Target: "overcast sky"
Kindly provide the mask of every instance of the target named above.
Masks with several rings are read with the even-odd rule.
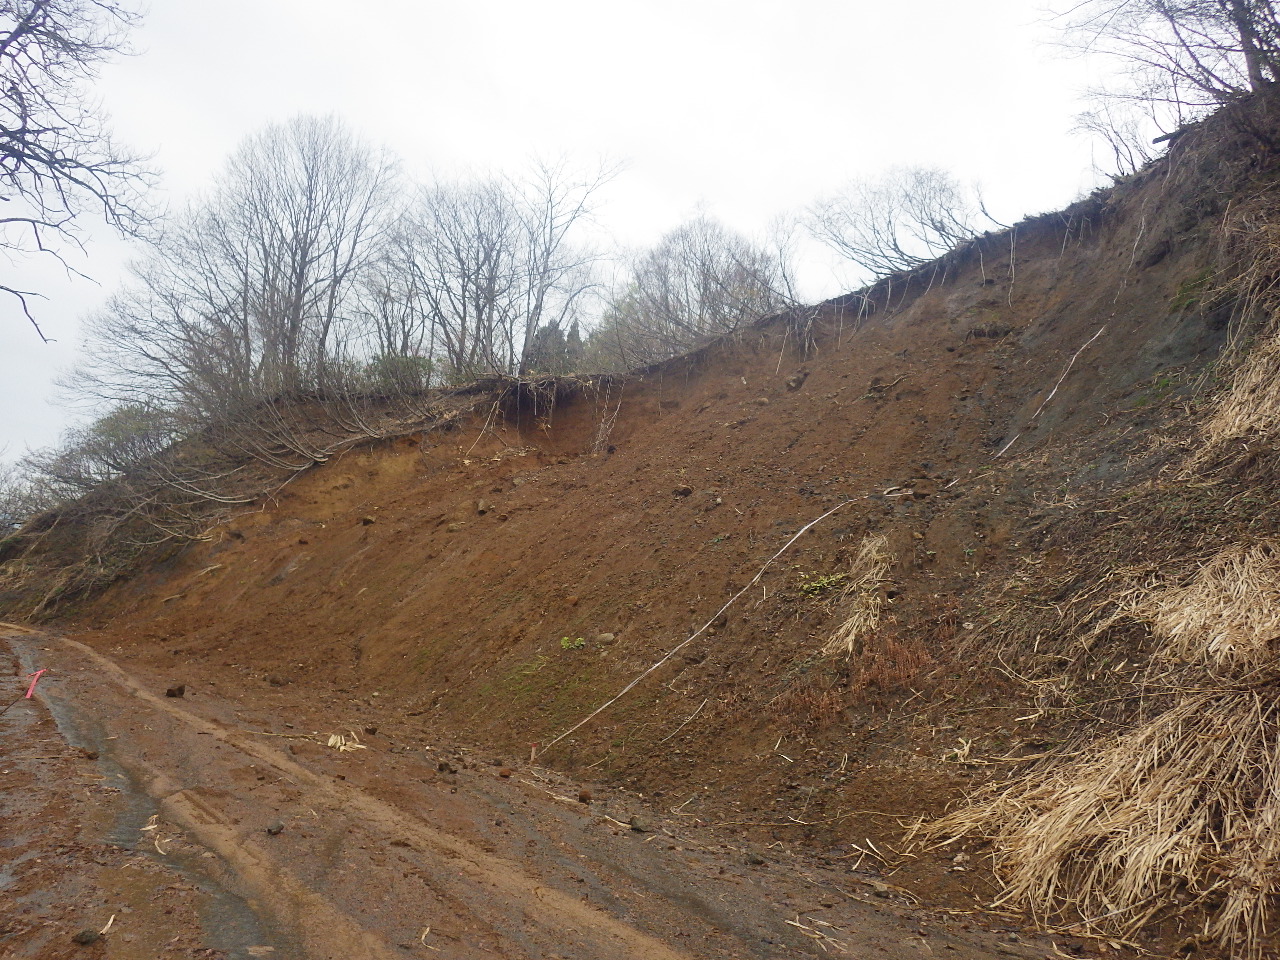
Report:
[[[910,4],[833,0],[647,0],[612,4],[574,0],[460,2],[456,0],[218,0],[152,0],[144,26],[131,38],[137,54],[107,67],[97,88],[121,141],[149,154],[164,176],[162,200],[173,206],[204,187],[239,140],[266,124],[300,113],[337,114],[367,140],[393,149],[411,175],[518,169],[532,156],[566,157],[587,167],[607,160],[625,165],[600,198],[599,225],[624,246],[643,247],[700,210],[758,236],[773,218],[897,163],[944,167],[966,182],[980,181],[992,212],[1005,222],[1066,205],[1098,183],[1091,143],[1070,131],[1091,79],[1088,64],[1061,55],[1050,43],[1055,33],[1036,0],[918,0]],[[53,442],[76,411],[52,405],[54,375],[74,363],[79,320],[116,285],[129,252],[122,244],[103,237],[77,265],[99,283],[68,282],[47,264],[17,263],[24,284],[38,284],[51,298],[38,309],[46,333],[58,342],[44,345],[8,302],[0,328],[0,459]],[[851,282],[830,259],[810,255],[801,268],[806,293],[816,300],[844,292]]]

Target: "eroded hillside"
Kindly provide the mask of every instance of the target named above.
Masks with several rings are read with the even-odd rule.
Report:
[[[456,429],[409,434],[353,448],[208,531],[206,536],[70,612],[63,629],[159,685],[227,696],[245,723],[290,717],[305,727],[376,731],[407,751],[425,739],[460,742],[512,769],[552,768],[575,781],[642,794],[690,835],[739,836],[785,851],[799,846],[907,896],[969,908],[997,890],[981,835],[944,849],[904,848],[903,827],[916,816],[934,816],[989,779],[1041,768],[1088,736],[1134,723],[1153,636],[1134,627],[1083,636],[1078,606],[1121,570],[1129,583],[1274,529],[1275,505],[1257,481],[1266,457],[1189,473],[1186,464],[1211,445],[1202,429],[1230,380],[1223,347],[1264,308],[1229,283],[1246,269],[1223,225],[1268,197],[1270,175],[1226,136],[1192,135],[1147,173],[1060,213],[1036,218],[920,270],[800,316],[780,317],[681,359],[625,377],[583,377],[505,387]],[[855,613],[862,617],[842,650],[832,634]]]

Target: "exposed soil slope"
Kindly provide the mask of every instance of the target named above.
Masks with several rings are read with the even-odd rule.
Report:
[[[974,643],[1021,575],[1046,583],[1085,559],[1109,523],[1109,496],[1153,482],[1185,437],[1227,333],[1232,304],[1205,300],[1206,279],[1221,266],[1215,232],[1228,198],[1207,188],[1214,171],[1202,152],[1176,152],[1147,175],[1063,212],[1035,219],[926,269],[825,306],[809,323],[784,317],[625,380],[588,379],[496,397],[491,412],[457,430],[370,444],[299,477],[275,497],[81,607],[65,627],[156,689],[183,682],[196,710],[208,690],[271,731],[298,710],[315,729],[386,731],[409,755],[423,742],[463,743],[520,771],[536,766],[645,797],[689,836],[735,836],[788,851],[798,844],[864,879],[892,874],[894,888],[966,906],[993,890],[989,873],[964,848],[899,858],[903,821],[938,811],[993,772],[1042,753],[1063,735],[1047,712],[1026,720],[1039,692],[1012,664],[972,661]],[[822,652],[842,615],[840,586],[867,537],[882,536],[893,567],[878,589],[882,619],[846,656]],[[354,802],[346,786],[304,781],[334,812]],[[636,686],[566,738],[557,739],[638,677]],[[301,775],[258,750],[246,753],[297,780]],[[1036,616],[1052,621],[1052,596],[1036,596]],[[798,530],[834,510],[788,547]]]

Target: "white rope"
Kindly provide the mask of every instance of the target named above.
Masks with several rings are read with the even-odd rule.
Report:
[[[784,553],[805,533],[820,522],[854,501],[850,499],[842,502],[807,524],[796,533],[786,544],[767,560],[747,585],[740,590],[731,598],[700,628],[668,652],[665,656],[631,680],[620,692],[597,708],[591,713],[546,745],[537,755],[545,753],[561,741],[581,728],[633,689],[646,677],[666,663],[682,649],[709,629],[720,616],[744,594],[759,581],[767,568]]]
[[[1038,417],[1048,403],[1056,394],[1077,360],[1084,351],[1103,334],[1107,326],[1105,323],[1085,344],[1080,347],[1072,357],[1061,375],[1048,395],[1044,399],[1028,422],[1028,426]]]

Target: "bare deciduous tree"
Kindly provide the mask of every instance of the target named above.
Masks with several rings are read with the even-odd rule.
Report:
[[[398,313],[399,332],[411,334],[418,345],[427,340],[431,354],[457,379],[489,372],[515,373],[526,370],[537,332],[552,324],[567,329],[593,283],[592,269],[599,255],[571,243],[573,228],[589,215],[591,199],[610,174],[576,178],[560,165],[537,165],[531,175],[521,180],[493,179],[474,182],[441,182],[424,189],[403,221],[388,259],[379,266],[389,278],[382,287],[396,286],[413,302]]]
[[[0,542],[23,525],[37,513],[52,505],[53,501],[45,493],[27,464],[0,463]]]
[[[852,182],[841,194],[818,202],[811,207],[806,224],[812,236],[868,271],[874,277],[886,276],[926,264],[978,235],[977,224],[986,216],[980,197],[969,195],[952,175],[935,168],[909,167],[893,169],[879,178]]]
[[[1135,113],[1131,104],[1103,98],[1095,107],[1078,115],[1075,130],[1103,143],[1110,150],[1111,169],[1105,168],[1103,164],[1094,162],[1099,172],[1119,177],[1131,175],[1146,166],[1156,155],[1151,143],[1151,119]]]
[[[140,16],[115,0],[0,0],[0,198],[7,204],[0,222],[0,247],[12,253],[45,253],[57,258],[70,270],[60,251],[68,246],[83,249],[82,217],[94,213],[125,234],[138,234],[150,221],[141,197],[152,176],[140,166],[138,159],[120,150],[109,135],[102,111],[91,98],[89,87],[103,62],[123,51],[123,37]],[[45,338],[31,311],[30,298],[42,295],[7,279],[0,290],[13,296],[41,337]]]
[[[492,180],[478,183],[439,183],[422,190],[394,249],[401,257],[390,266],[404,275],[418,304],[418,311],[430,328],[434,346],[454,377],[470,377],[489,370],[511,372],[519,360],[518,345],[523,298],[520,292],[524,239],[518,211],[501,181]]]
[[[68,430],[57,447],[29,454],[20,466],[30,474],[37,475],[66,500],[81,496],[102,484],[137,469],[140,465],[164,452],[176,437],[176,425],[171,415],[159,407],[136,404],[120,404],[91,423]]]
[[[582,220],[589,217],[596,192],[616,175],[617,169],[603,166],[591,175],[573,176],[566,162],[550,163],[534,162],[529,173],[514,185],[522,209],[529,253],[529,282],[524,286],[525,314],[520,372],[527,370],[535,338],[543,327],[552,324],[564,330],[570,327],[584,299],[595,289],[593,271],[601,256],[594,249],[570,244],[569,235]]]
[[[789,305],[789,274],[782,248],[772,253],[706,217],[698,217],[666,235],[655,247],[634,259],[620,292],[611,299],[600,326],[591,339],[595,349],[623,368],[644,365],[682,353],[706,338],[726,334]]]
[[[347,336],[336,329],[354,321],[360,276],[379,254],[394,194],[394,167],[386,156],[363,145],[334,118],[301,117],[250,137],[234,154],[209,197],[175,220],[149,257],[134,267],[134,281],[88,324],[85,366],[75,376],[76,389],[110,401],[160,400],[214,418],[231,406],[323,386],[327,375],[338,369]]]
[[[322,378],[334,347],[334,327],[348,318],[359,274],[377,253],[394,197],[394,165],[387,156],[360,143],[336,118],[301,117],[281,126],[272,126],[246,141],[234,155],[216,187],[215,198],[200,226],[215,236],[223,262],[221,274],[233,279],[230,289],[241,297],[241,315],[252,321],[259,348],[258,365],[269,389],[290,390]]]
[[[425,311],[414,274],[401,266],[412,265],[413,240],[405,231],[393,228],[381,255],[369,264],[361,276],[361,290],[357,299],[358,323],[364,343],[366,387],[374,392],[417,393],[433,385],[436,378],[436,331]]]
[[[1136,83],[1125,91],[1111,91],[1117,95],[1153,99],[1195,110],[1210,108],[1237,97],[1269,88],[1280,78],[1280,18],[1273,0],[1084,0],[1060,15],[1070,45],[1118,56],[1136,76]]]

